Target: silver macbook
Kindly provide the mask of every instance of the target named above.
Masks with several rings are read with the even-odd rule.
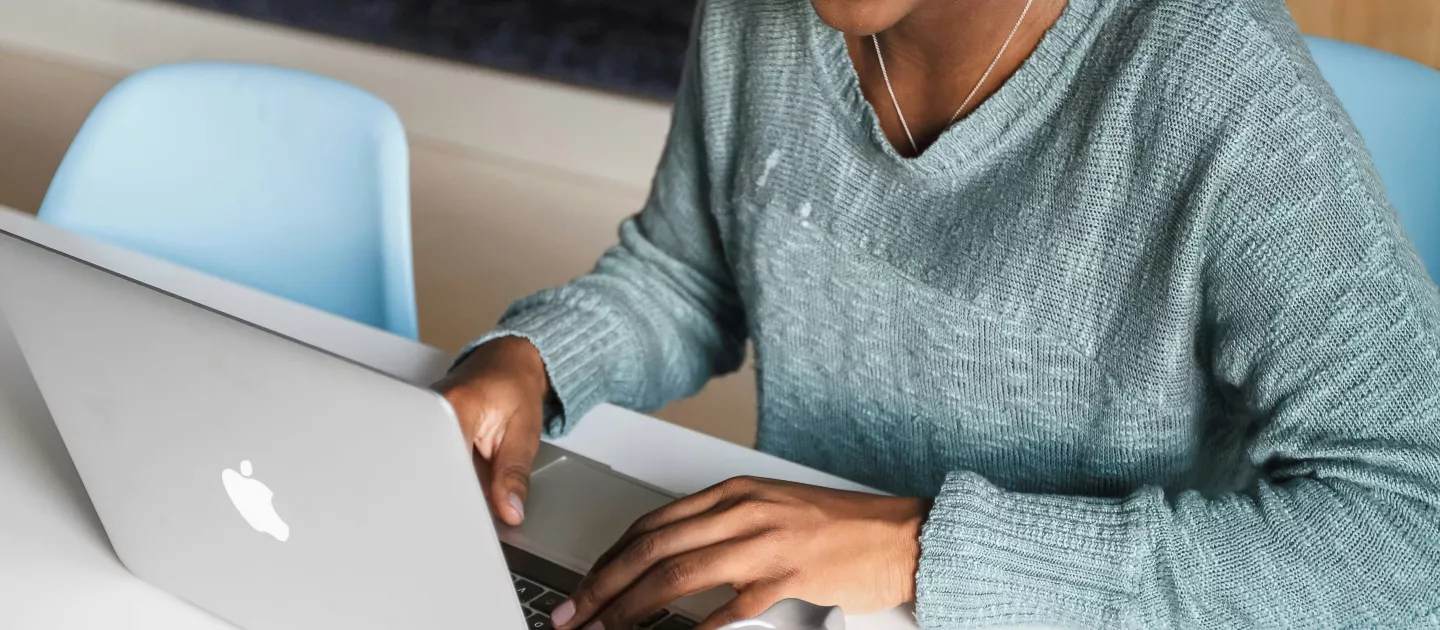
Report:
[[[659,490],[547,444],[537,460],[525,526],[514,530],[492,521],[452,410],[439,395],[0,230],[0,311],[7,319],[117,555],[133,574],[246,630],[293,628],[548,629],[548,612],[575,586],[581,574],[634,518],[673,499]],[[679,602],[644,626],[658,630],[685,630],[729,595],[714,591]]]

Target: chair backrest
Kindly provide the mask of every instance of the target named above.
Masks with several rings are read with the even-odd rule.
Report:
[[[408,148],[402,124],[389,106],[371,94],[341,82],[293,70],[234,63],[191,63],[158,67],[135,74],[110,91],[90,115],[63,160],[40,210],[39,219],[412,338],[417,336],[410,221]]]
[[[1440,280],[1440,72],[1413,61],[1361,46],[1312,36],[1308,42],[1318,66],[1351,116],[1374,159],[1375,164],[1404,226],[1412,237],[1433,279]]]

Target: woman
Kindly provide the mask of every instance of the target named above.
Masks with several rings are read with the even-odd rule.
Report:
[[[510,524],[522,520],[528,468],[542,430],[558,434],[600,400],[651,410],[740,365],[747,340],[753,342],[760,395],[759,449],[897,494],[886,499],[764,480],[734,480],[642,518],[553,616],[558,628],[624,629],[678,596],[729,583],[739,596],[700,626],[710,630],[791,596],[866,613],[914,599],[923,628],[1024,624],[1095,628],[1409,627],[1438,623],[1440,587],[1440,299],[1397,223],[1359,137],[1313,65],[1282,0],[710,0],[700,11],[672,130],[648,203],[589,276],[520,301],[439,386],[460,412],[466,433],[495,472],[490,490],[497,513]]]

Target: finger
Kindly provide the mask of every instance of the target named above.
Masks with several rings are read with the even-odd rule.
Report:
[[[763,589],[749,589],[740,593],[729,602],[704,619],[694,630],[716,630],[730,624],[740,621],[755,618],[783,599],[778,593]]]
[[[473,447],[470,451],[473,466],[477,476],[480,481],[482,490],[487,500],[488,500],[491,494],[491,465]]]
[[[520,409],[516,408],[503,415],[491,409],[482,409],[466,424],[464,431],[468,432],[467,438],[479,454],[488,461],[494,460],[507,432],[510,423],[516,419],[516,415],[520,413]]]
[[[484,407],[468,394],[465,390],[456,388],[441,391],[442,395],[450,405],[459,423],[464,441],[473,447],[478,443],[478,432],[481,425],[477,410]],[[434,386],[438,388],[444,385],[444,380]]]
[[[494,455],[491,459],[490,498],[496,514],[500,515],[502,520],[512,526],[519,526],[524,520],[524,506],[527,498],[531,471],[539,446],[541,423],[538,419],[526,419],[516,417],[507,421],[494,449]]]
[[[613,563],[623,554],[640,540],[691,520],[709,518],[723,513],[735,504],[736,500],[724,500],[704,510],[688,513],[672,521],[667,516],[648,521],[655,512],[642,517],[629,527],[624,534],[603,553],[591,567],[587,579]]]
[[[635,538],[671,524],[732,503],[738,498],[745,496],[758,488],[760,482],[750,477],[735,477],[661,507],[637,519],[616,542],[599,557],[591,572],[610,563],[618,553],[632,542]]]
[[[650,569],[631,587],[613,601],[597,616],[604,628],[630,628],[681,597],[695,594],[726,584],[751,582],[758,573],[756,569],[767,561],[754,539],[731,540],[676,556],[659,562]]]
[[[629,544],[617,553],[612,561],[593,570],[572,594],[573,615],[579,619],[587,619],[604,609],[657,566],[682,555],[729,541],[749,538],[754,535],[757,521],[745,509],[730,509],[704,513],[634,538]]]

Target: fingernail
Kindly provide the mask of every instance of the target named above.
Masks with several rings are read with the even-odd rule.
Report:
[[[555,608],[551,614],[553,624],[557,626],[563,625],[572,619],[575,613],[575,605],[571,600],[567,599]]]
[[[604,630],[603,622],[596,620],[585,626],[584,630]]]
[[[518,494],[512,493],[509,496],[509,504],[514,512],[514,516],[519,520],[524,520],[524,505]]]

